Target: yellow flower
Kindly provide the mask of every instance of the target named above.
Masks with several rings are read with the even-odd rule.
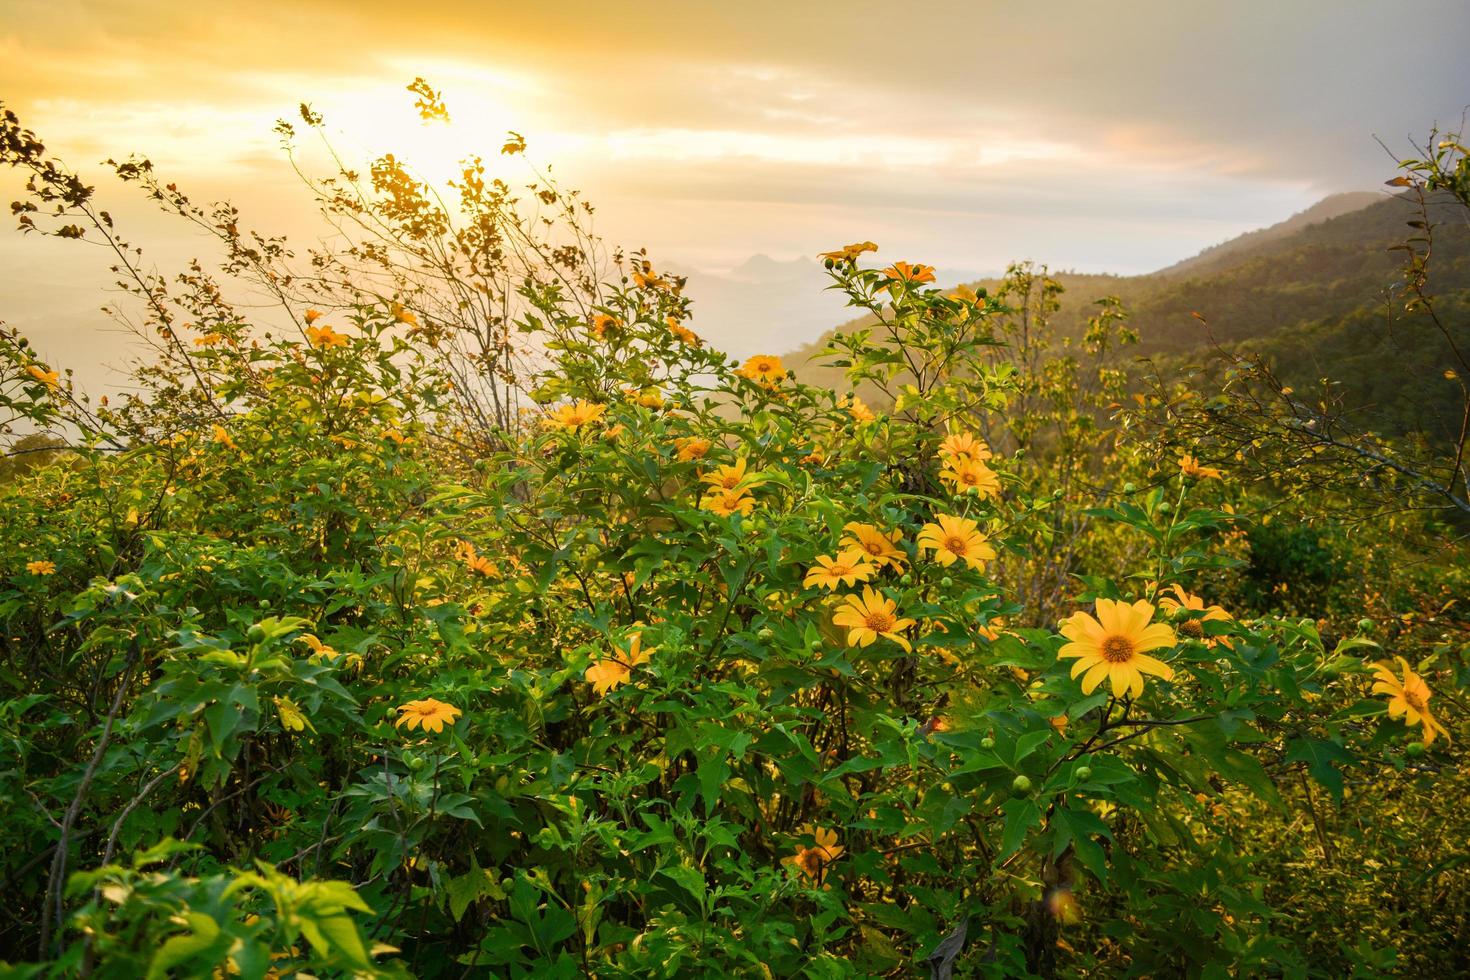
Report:
[[[912,649],[908,641],[899,634],[914,624],[915,620],[900,618],[897,614],[896,603],[877,592],[870,586],[864,585],[862,597],[847,595],[833,618],[834,625],[848,628],[847,642],[849,646],[868,647],[881,636],[894,641],[908,653]]]
[[[973,493],[985,498],[999,497],[1001,488],[998,476],[992,469],[983,462],[962,455],[951,458],[939,475],[940,481],[950,485],[952,490],[957,493]]]
[[[324,315],[323,312],[315,309],[308,309],[304,316],[305,322],[309,327]]]
[[[1219,605],[1206,606],[1202,597],[1187,592],[1180,585],[1176,584],[1169,588],[1175,595],[1161,595],[1159,605],[1166,612],[1177,618],[1182,616],[1187,617],[1179,620],[1176,627],[1178,632],[1191,639],[1201,641],[1212,647],[1219,643],[1231,649],[1234,643],[1228,636],[1206,637],[1202,623],[1209,621],[1231,621],[1233,617]],[[1197,617],[1191,613],[1201,613]]]
[[[1202,466],[1194,456],[1184,455],[1179,460],[1178,465],[1183,476],[1204,479],[1222,479],[1221,471],[1215,468]]]
[[[600,696],[604,696],[619,686],[628,682],[633,668],[647,661],[658,647],[651,647],[646,650],[641,648],[641,634],[634,634],[631,638],[629,648],[625,651],[615,647],[613,657],[598,661],[585,672],[584,679],[592,685],[595,693]]]
[[[671,333],[682,342],[688,345],[698,347],[702,345],[702,339],[691,330],[683,326],[673,315],[666,317],[666,323]]]
[[[1117,697],[1130,692],[1135,698],[1142,694],[1144,687],[1143,674],[1152,674],[1170,680],[1174,673],[1169,666],[1146,654],[1149,650],[1171,647],[1176,643],[1175,633],[1167,624],[1150,623],[1156,608],[1146,601],[1128,603],[1102,598],[1096,601],[1097,618],[1080,611],[1062,622],[1061,634],[1070,641],[1059,650],[1059,658],[1078,658],[1070,671],[1073,678],[1083,675],[1081,685],[1084,694],[1091,694],[1104,679],[1110,680],[1113,692]]]
[[[701,500],[700,507],[726,518],[737,512],[748,516],[755,508],[755,501],[744,488],[729,490],[713,490]]]
[[[29,364],[26,369],[28,374],[34,379],[54,389],[59,386],[59,376],[58,372],[45,370],[44,367],[34,364]]]
[[[837,835],[835,831],[814,827],[808,824],[801,827],[801,833],[812,838],[814,842],[814,847],[799,846],[794,855],[782,859],[782,863],[795,866],[799,872],[817,884],[823,884],[828,866],[844,853],[844,848],[837,844]]]
[[[576,431],[581,427],[595,422],[601,418],[606,410],[605,406],[588,402],[584,400],[578,400],[574,403],[562,405],[546,419],[546,424],[551,427]]]
[[[1449,732],[1433,717],[1428,708],[1428,700],[1433,694],[1421,676],[1414,672],[1402,656],[1395,657],[1403,673],[1402,682],[1393,672],[1392,665],[1382,662],[1374,665],[1375,679],[1372,689],[1373,694],[1385,694],[1389,696],[1388,713],[1391,718],[1403,717],[1407,725],[1421,724],[1424,734],[1423,742],[1427,746],[1433,742],[1437,734],[1443,734],[1446,739],[1450,738]]]
[[[933,267],[920,264],[912,265],[903,261],[899,261],[882,271],[882,275],[893,281],[918,284],[936,281]]]
[[[391,305],[391,312],[396,322],[406,324],[412,326],[417,326],[418,322],[416,316],[413,312],[406,309],[401,303],[393,302]]]
[[[979,531],[977,521],[953,515],[937,515],[937,523],[926,524],[921,530],[917,540],[920,549],[934,551],[934,557],[941,565],[948,567],[958,560],[963,560],[971,569],[981,569],[984,561],[996,559],[996,552],[989,544],[986,536]]]
[[[668,281],[654,271],[651,262],[644,260],[635,266],[632,276],[635,286],[642,288],[651,288],[663,290],[670,288]]]
[[[288,697],[278,695],[274,700],[283,729],[301,731],[308,728],[315,732],[314,727],[296,703]]]
[[[983,440],[978,439],[968,431],[949,434],[938,447],[939,458],[951,461],[962,457],[978,462],[992,458],[992,452]]]
[[[212,332],[198,338],[195,338],[193,342],[195,346],[206,347],[216,346],[225,342],[226,338],[223,334],[216,332]]]
[[[339,652],[334,648],[322,642],[319,638],[312,634],[305,634],[298,638],[313,651],[308,657],[314,660],[320,658],[333,659],[339,656]]]
[[[401,715],[395,722],[395,727],[402,727],[406,725],[409,730],[421,726],[425,732],[440,732],[446,723],[452,725],[463,712],[459,708],[431,698],[412,701],[397,708]]]
[[[677,451],[677,459],[686,462],[704,457],[711,447],[711,440],[698,437],[677,438],[675,444]]]
[[[55,563],[49,560],[37,560],[26,563],[25,568],[28,573],[40,576],[53,575],[56,571],[56,567]]]
[[[306,333],[311,346],[318,348],[328,348],[344,346],[349,342],[346,335],[336,332],[329,324],[321,327],[308,326]]]
[[[212,442],[223,445],[231,449],[236,449],[238,448],[227,430],[221,425],[216,424],[211,428],[213,429]]]
[[[838,404],[845,408],[852,419],[860,424],[874,421],[876,417],[871,408],[864,403],[855,393]]]
[[[712,487],[728,491],[754,484],[757,473],[746,474],[747,461],[746,457],[740,457],[734,464],[718,466],[713,472],[705,474],[700,478],[701,482],[708,484]]]
[[[889,566],[901,569],[906,561],[906,555],[895,546],[901,541],[901,533],[897,530],[885,533],[872,524],[850,522],[844,526],[844,536],[839,542],[839,549],[856,549],[865,552],[874,563],[880,568]]]
[[[748,359],[738,372],[742,377],[764,384],[773,385],[778,383],[786,377],[786,371],[780,358],[772,355],[755,355]]]
[[[623,389],[625,396],[641,407],[656,410],[664,407],[664,399],[662,393],[656,388],[650,387],[639,389],[628,387]]]
[[[993,642],[999,639],[1002,634],[1006,632],[1005,620],[1001,617],[996,617],[985,624],[976,627],[976,633],[988,641]]]
[[[823,555],[819,556],[815,559],[817,564],[807,572],[804,582],[805,587],[819,586],[830,591],[835,589],[838,584],[852,586],[859,582],[869,580],[876,570],[868,561],[868,553],[855,549],[840,551],[835,558]]]
[[[478,555],[473,543],[462,541],[456,547],[456,557],[465,565],[467,569],[486,577],[499,577],[499,572],[488,558]]]
[[[874,252],[878,250],[878,246],[870,240],[847,245],[843,248],[835,251],[820,253],[818,257],[831,262],[855,262],[859,256],[866,252]]]
[[[965,285],[959,285],[954,292],[948,294],[947,298],[953,300],[971,305],[978,305],[981,301],[981,297],[977,294],[975,290]]]
[[[600,313],[593,316],[589,329],[592,334],[599,340],[604,340],[610,332],[616,332],[622,328],[622,322],[618,317]]]

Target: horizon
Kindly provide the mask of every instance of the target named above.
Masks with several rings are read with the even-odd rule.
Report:
[[[1151,0],[1120,14],[1076,1],[1040,13],[997,5],[942,5],[904,13],[893,28],[912,42],[874,50],[872,26],[895,18],[884,4],[853,3],[842,18],[765,2],[733,10],[655,4],[640,20],[589,2],[530,12],[511,4],[428,3],[408,12],[384,3],[267,2],[222,19],[176,2],[0,0],[14,14],[0,33],[0,98],[90,184],[136,242],[165,270],[190,257],[196,240],[111,179],[98,161],[140,153],[198,200],[231,199],[251,226],[309,244],[317,225],[271,127],[305,101],[326,117],[326,131],[352,162],[392,151],[436,183],[472,150],[513,181],[525,163],[497,155],[507,130],[526,134],[528,162],[547,166],[598,207],[597,230],[610,244],[649,248],[654,260],[717,281],[759,254],[784,263],[865,238],[878,242],[885,260],[908,259],[977,278],[1025,258],[1082,274],[1136,275],[1159,270],[1250,231],[1282,222],[1335,193],[1380,190],[1396,163],[1376,139],[1402,153],[1432,125],[1458,126],[1465,102],[1423,103],[1422,92],[1470,93],[1470,64],[1456,54],[1470,32],[1470,7],[1441,0],[1415,8],[1441,28],[1427,36],[1383,29],[1399,15],[1385,3],[1235,4],[1228,10],[1181,9]],[[83,250],[12,234],[0,236],[0,316],[64,362],[75,352],[118,351],[98,313],[109,277]],[[418,75],[444,95],[450,125],[422,123],[404,86]],[[749,337],[718,338],[737,352]],[[819,301],[795,319],[824,315]]]

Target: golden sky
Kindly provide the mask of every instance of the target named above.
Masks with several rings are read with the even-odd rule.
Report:
[[[1001,3],[649,2],[642,3],[271,0],[241,4],[131,0],[0,0],[0,97],[74,167],[106,186],[98,160],[139,151],[198,197],[231,197],[262,228],[309,229],[271,126],[305,100],[325,115],[334,140],[351,153],[395,152],[430,176],[442,176],[470,150],[493,156],[506,129],[525,133],[535,162],[548,163],[599,206],[601,233],[689,269],[726,270],[759,253],[790,259],[865,238],[881,243],[883,256],[989,273],[1020,257],[1091,271],[1140,272],[1160,267],[1248,229],[1280,220],[1332,191],[1375,189],[1393,170],[1375,135],[1398,147],[1436,122],[1456,124],[1470,98],[1470,4],[1455,0],[1404,3],[1304,0]],[[0,317],[15,324],[63,313],[40,309],[35,275],[0,287]],[[455,120],[449,128],[422,125],[403,86],[420,74],[443,92]],[[58,253],[0,237],[0,264],[44,276]]]

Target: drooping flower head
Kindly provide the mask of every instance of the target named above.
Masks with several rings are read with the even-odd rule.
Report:
[[[820,253],[818,257],[830,263],[847,263],[854,262],[864,253],[877,251],[878,246],[870,240],[847,245],[841,249],[835,251]]]
[[[59,372],[46,370],[44,366],[35,364],[29,364],[26,369],[28,374],[35,380],[51,388],[59,387]]]
[[[983,562],[997,558],[985,535],[979,531],[977,521],[953,515],[937,515],[935,523],[925,524],[917,538],[920,550],[933,551],[935,559],[943,566],[948,567],[958,560],[964,561],[967,566],[977,570],[983,567]]]
[[[666,323],[670,331],[678,340],[687,345],[697,347],[702,346],[702,339],[691,330],[685,327],[673,316],[667,316]]]
[[[677,460],[687,462],[704,457],[712,445],[711,440],[699,437],[676,438],[675,444]]]
[[[816,564],[807,573],[803,584],[808,587],[817,586],[832,591],[840,584],[851,587],[857,583],[868,581],[877,570],[869,560],[866,552],[856,549],[848,549],[839,552],[835,557],[823,555],[815,557]]]
[[[1433,742],[1437,734],[1442,734],[1449,740],[1449,733],[1433,716],[1427,707],[1432,692],[1422,677],[1412,670],[1403,656],[1396,656],[1396,660],[1402,671],[1402,680],[1394,674],[1391,663],[1381,662],[1374,665],[1374,682],[1371,693],[1389,695],[1388,713],[1391,718],[1403,717],[1407,725],[1421,725],[1424,733],[1423,743],[1427,746]]]
[[[846,596],[833,618],[834,625],[848,629],[847,644],[856,647],[868,647],[880,637],[889,639],[901,646],[907,652],[911,652],[911,645],[900,633],[914,625],[914,620],[899,617],[895,602],[879,593],[870,586],[865,585],[861,598],[855,595]]]
[[[461,709],[433,698],[426,698],[412,701],[398,707],[401,716],[395,721],[395,727],[406,727],[410,730],[420,726],[426,732],[440,732],[446,723],[451,724],[463,713]]]
[[[1154,606],[1144,600],[1131,603],[1102,598],[1096,601],[1096,617],[1080,611],[1062,622],[1061,634],[1070,641],[1059,650],[1059,658],[1077,658],[1070,672],[1073,678],[1082,676],[1081,688],[1084,694],[1090,694],[1105,678],[1110,681],[1114,696],[1130,692],[1135,698],[1143,693],[1145,673],[1169,680],[1174,675],[1171,667],[1147,653],[1152,650],[1171,647],[1176,643],[1175,632],[1165,623],[1151,623],[1155,610]]]

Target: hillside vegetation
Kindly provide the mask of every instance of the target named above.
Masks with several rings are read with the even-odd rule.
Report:
[[[1119,302],[1063,322],[1057,281],[1025,267],[985,292],[935,289],[933,267],[903,260],[865,268],[877,245],[858,241],[825,255],[830,288],[871,319],[869,329],[839,332],[811,384],[773,352],[732,361],[700,337],[684,284],[643,253],[609,252],[586,229],[588,208],[575,192],[540,178],[530,189],[496,180],[492,162],[470,159],[449,189],[430,187],[395,155],[305,178],[331,234],[300,255],[226,205],[197,203],[143,158],[112,164],[123,193],[136,192],[210,239],[218,253],[171,274],[154,272],[104,209],[106,195],[0,106],[0,160],[30,182],[12,211],[23,231],[105,248],[117,258],[116,313],[147,350],[127,398],[92,401],[21,335],[0,327],[0,427],[14,437],[0,475],[0,974],[17,977],[1448,977],[1463,972],[1470,946],[1470,555],[1453,522],[1467,512],[1465,438],[1375,438],[1350,428],[1251,361],[1184,384],[1161,382],[1129,356],[1151,328]],[[1238,336],[1281,343],[1291,325],[1354,314],[1395,270],[1342,230],[1402,218],[1396,202],[1262,241],[1213,278],[1140,278],[1133,303],[1169,321],[1174,309],[1230,299]],[[1399,268],[1398,308],[1428,322],[1462,315],[1426,284],[1457,262],[1418,241]],[[1470,210],[1470,165],[1457,139],[1401,171],[1415,194],[1449,189]],[[325,124],[304,104],[278,131],[290,152]],[[1251,316],[1270,301],[1296,303],[1269,336]],[[426,118],[448,117],[428,84],[409,86]],[[1469,375],[1441,333],[1440,380]]]

